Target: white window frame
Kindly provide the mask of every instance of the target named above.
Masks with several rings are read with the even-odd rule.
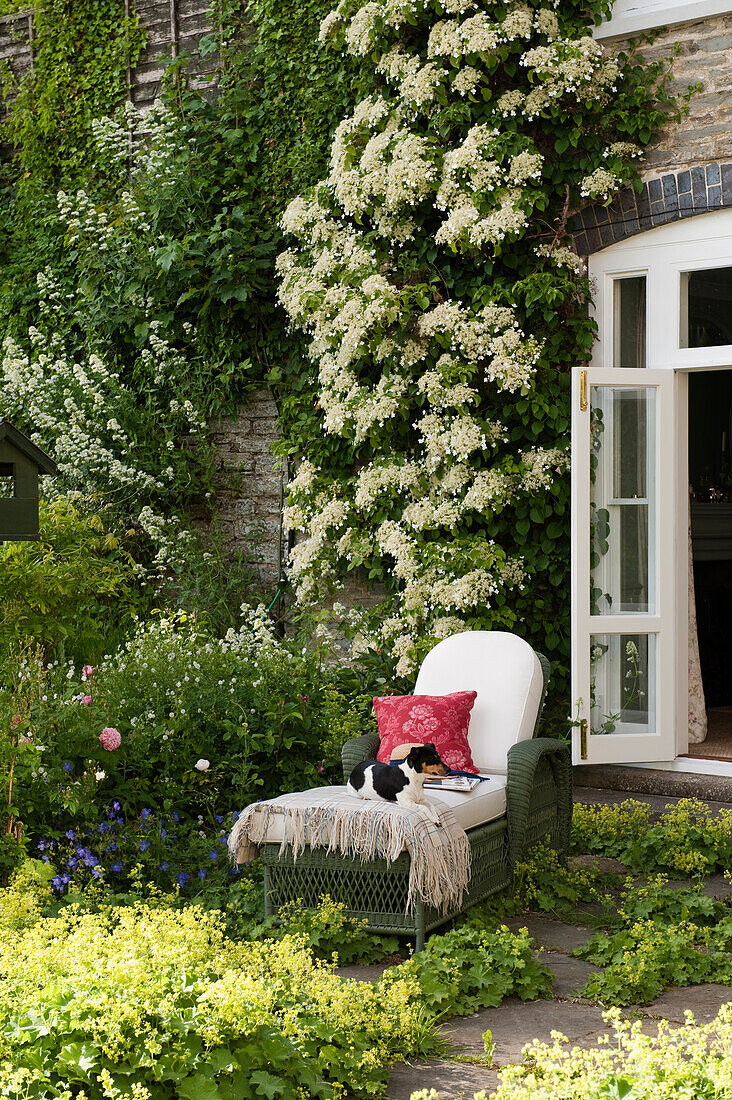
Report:
[[[591,366],[596,367],[613,367],[613,358],[615,281],[620,278],[645,275],[647,310],[646,339],[646,364],[649,369],[690,370],[732,366],[732,344],[705,348],[681,348],[680,341],[682,314],[681,289],[684,274],[690,271],[732,266],[732,210],[723,209],[673,222],[642,233],[590,256],[590,273],[596,284],[594,313],[601,339],[595,343]]]
[[[612,17],[593,30],[593,36],[597,39],[602,39],[633,34],[661,27],[696,21],[708,17],[732,12],[732,3],[728,0],[615,0]]]

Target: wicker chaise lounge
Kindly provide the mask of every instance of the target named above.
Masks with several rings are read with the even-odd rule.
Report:
[[[289,848],[281,855],[278,835],[260,849],[264,866],[266,913],[273,914],[283,905],[300,898],[306,906],[316,907],[324,893],[345,904],[348,914],[367,921],[374,930],[415,936],[417,951],[423,947],[426,933],[466,908],[510,884],[513,865],[523,857],[530,845],[545,837],[560,854],[568,850],[572,806],[571,761],[568,745],[558,740],[537,737],[549,676],[549,663],[522,639],[510,633],[478,631],[459,634],[441,641],[425,658],[416,681],[415,694],[439,695],[474,689],[477,694],[470,721],[469,740],[474,761],[481,773],[492,777],[471,793],[439,791],[439,797],[450,805],[470,839],[472,879],[461,909],[440,913],[418,901],[414,912],[406,913],[410,856],[404,851],[391,865],[384,860],[365,862],[316,848],[306,848],[295,861]],[[376,758],[379,736],[364,736],[347,741],[342,753],[344,783],[358,761]]]

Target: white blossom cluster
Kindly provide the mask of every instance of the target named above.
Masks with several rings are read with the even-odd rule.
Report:
[[[486,410],[488,394],[527,396],[545,351],[541,341],[522,329],[520,309],[491,285],[490,275],[467,296],[408,270],[400,258],[428,233],[437,257],[463,252],[469,262],[487,265],[521,241],[544,206],[555,166],[521,123],[607,102],[621,79],[619,66],[590,35],[564,37],[556,0],[535,6],[518,0],[342,0],[321,24],[320,40],[341,43],[351,54],[372,56],[382,89],[362,100],[334,132],[327,180],[289,204],[281,222],[291,244],[278,260],[280,299],[293,324],[309,335],[308,352],[318,371],[317,405],[325,434],[339,436],[355,449],[352,473],[343,475],[303,460],[290,484],[285,524],[299,534],[290,563],[299,600],[317,602],[349,568],[375,561],[396,583],[397,595],[370,621],[355,623],[358,647],[388,647],[403,674],[412,671],[425,638],[439,639],[486,615],[500,593],[524,587],[525,564],[485,538],[485,523],[523,495],[544,492],[567,469],[568,453],[562,446],[512,452],[509,430]],[[607,166],[608,157],[630,162],[638,153],[630,143],[608,144],[603,161],[582,183],[582,193],[594,198],[621,184]],[[533,245],[538,268],[583,274],[579,257],[561,240]],[[511,80],[492,83],[493,74],[507,55],[512,59]],[[446,139],[438,121],[450,111],[458,119]]]
[[[183,139],[181,120],[164,101],[158,99],[153,106],[144,110],[138,110],[131,102],[126,102],[118,118],[103,117],[92,121],[92,129],[97,157],[103,166],[117,169],[123,175],[149,174],[154,176],[158,182],[175,184],[179,178],[175,165],[175,155]]]
[[[572,249],[566,246],[553,243],[539,245],[534,250],[535,254],[540,257],[549,259],[554,265],[560,268],[565,268],[576,274],[582,274],[585,270],[585,264],[581,257]]]
[[[581,180],[580,189],[582,197],[607,201],[622,187],[624,181],[613,172],[601,167]]]
[[[167,438],[165,454],[144,455],[145,423],[141,418],[136,395],[98,351],[71,350],[67,338],[69,318],[83,324],[83,315],[75,306],[74,295],[64,293],[54,272],[48,269],[37,275],[40,298],[36,325],[29,328],[27,347],[12,338],[5,339],[0,360],[0,414],[21,423],[28,421],[35,427],[31,437],[40,447],[51,445],[60,476],[43,487],[51,497],[63,488],[69,496],[76,493],[127,511],[152,541],[155,553],[150,569],[138,569],[146,584],[153,584],[182,567],[192,537],[176,516],[165,518],[159,511],[159,503],[170,491],[176,477],[169,452],[176,450],[176,435],[198,435],[208,426],[201,412],[190,400],[170,401],[168,409],[159,409],[158,422],[165,426]],[[161,387],[186,370],[188,365],[181,353],[160,335],[163,326],[155,319],[149,321],[147,343],[140,355]],[[146,498],[150,503],[136,511]]]

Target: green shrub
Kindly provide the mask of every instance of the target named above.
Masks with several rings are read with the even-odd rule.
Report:
[[[7,663],[11,649],[31,643],[38,643],[49,656],[65,649],[68,655],[90,661],[102,656],[105,646],[125,636],[130,631],[136,601],[133,558],[115,533],[107,529],[99,515],[83,514],[71,500],[61,497],[51,503],[40,502],[40,540],[25,542],[7,542],[0,544],[0,663]]]
[[[532,957],[531,944],[526,928],[515,934],[504,926],[492,932],[471,928],[461,928],[429,938],[424,950],[416,954],[407,962],[385,975],[381,982],[413,977],[419,984],[424,1002],[430,1011],[444,1015],[468,1015],[483,1007],[498,1005],[506,996],[516,996],[523,1000],[551,995],[552,981],[550,970]]]
[[[422,1055],[435,1048],[434,1027],[423,1008],[417,983],[406,975],[388,983],[345,982],[332,974],[328,966],[315,960],[303,936],[286,936],[279,941],[233,943],[225,937],[220,916],[192,906],[174,909],[142,902],[87,913],[69,905],[57,915],[18,920],[18,889],[0,894],[0,1075],[4,1097],[41,1099],[82,1094],[89,1100],[130,1095],[148,1100],[194,1099],[245,1100],[266,1096],[297,1100],[304,1096],[340,1098],[346,1089],[361,1097],[382,1093],[390,1061]]]
[[[304,651],[300,639],[288,643],[277,638],[265,615],[246,609],[239,628],[218,639],[194,618],[181,614],[141,625],[124,647],[92,668],[61,664],[43,667],[27,659],[18,669],[15,686],[0,690],[0,728],[22,740],[15,750],[13,805],[32,836],[33,847],[57,865],[56,887],[75,891],[97,879],[123,889],[134,867],[162,888],[176,885],[218,894],[230,880],[225,844],[233,813],[257,799],[340,779],[340,741],[368,725],[366,696],[352,701],[338,690],[339,669],[326,662],[327,650]],[[103,729],[119,731],[120,747],[107,749],[100,740]],[[9,728],[18,713],[17,729]]]
[[[572,824],[572,850],[617,858],[632,869],[648,873],[663,871],[686,875],[705,875],[728,868],[732,860],[732,810],[712,811],[706,803],[693,799],[680,799],[677,804],[669,804],[657,822],[651,823],[651,809],[645,804],[629,799],[617,806],[591,806],[575,805]]]

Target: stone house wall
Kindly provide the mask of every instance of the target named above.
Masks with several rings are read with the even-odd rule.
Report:
[[[608,207],[598,204],[585,207],[570,223],[578,253],[589,255],[610,244],[659,225],[732,205],[732,96],[729,92],[732,75],[732,12],[681,24],[663,30],[652,44],[642,44],[638,50],[649,63],[675,54],[669,91],[683,94],[689,86],[697,83],[702,86],[691,98],[688,114],[677,122],[669,121],[645,155],[641,172],[644,185],[640,195],[630,188],[619,194]],[[603,39],[603,44],[610,53],[628,49],[629,40],[620,37]]]
[[[273,455],[273,445],[279,438],[277,407],[271,392],[263,388],[254,392],[238,408],[236,416],[211,423],[212,438],[218,452],[217,499],[218,521],[222,535],[231,552],[242,554],[249,564],[263,589],[275,588],[286,556],[286,539],[281,527],[282,503],[286,471],[284,462]]]
[[[732,79],[732,12],[681,24],[663,30],[651,45],[642,44],[638,49],[649,62],[671,55],[678,44],[679,51],[673,62],[671,92],[682,93],[691,85],[701,83],[702,87],[692,98],[688,115],[677,123],[669,123],[644,159],[643,176],[647,179],[669,172],[704,164],[732,160],[732,97],[730,90]],[[608,38],[602,42],[609,51],[627,48],[628,42],[621,38]]]

